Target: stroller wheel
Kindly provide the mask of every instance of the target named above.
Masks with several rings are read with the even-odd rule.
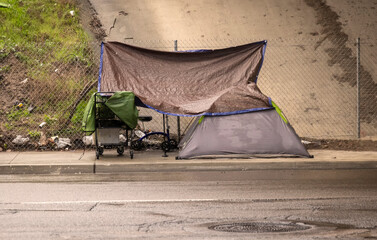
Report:
[[[165,141],[161,143],[161,148],[164,152],[168,152],[170,149],[170,145],[169,141]]]
[[[104,151],[104,148],[102,147],[98,147],[97,152],[98,150],[98,154],[102,156]]]
[[[170,149],[176,149],[178,146],[178,144],[176,140],[174,139],[170,139]]]
[[[135,142],[134,140],[131,144],[132,149],[137,150],[137,151],[142,149],[143,146],[141,141],[137,140]]]
[[[100,155],[99,152],[98,148],[96,151],[96,159],[98,160]]]
[[[119,155],[123,155],[124,151],[124,147],[117,147],[117,152]]]

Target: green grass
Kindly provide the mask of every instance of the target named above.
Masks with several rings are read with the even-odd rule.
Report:
[[[10,7],[0,9],[0,20],[2,24],[0,26],[0,49],[6,49],[6,51],[16,51],[20,49],[33,52],[37,55],[51,54],[51,49],[53,55],[62,57],[61,51],[54,52],[55,48],[61,49],[61,44],[71,43],[79,45],[72,49],[65,49],[64,53],[70,52],[75,55],[80,56],[84,55],[82,51],[86,48],[88,39],[86,34],[81,27],[78,16],[78,9],[74,6],[74,1],[53,0],[30,0],[24,1],[10,0],[6,2]],[[39,43],[43,43],[43,48],[36,47]],[[70,11],[75,11],[74,17],[70,13]]]
[[[27,67],[36,71],[45,72],[45,67],[57,62],[67,63],[74,62],[79,62],[84,65],[91,66],[92,62],[88,58],[88,36],[82,28],[79,19],[79,10],[74,4],[74,0],[30,0],[24,1],[10,0],[6,2],[11,7],[7,8],[0,8],[0,61],[13,52],[17,59],[26,64]],[[70,11],[74,11],[74,15],[70,15]]]

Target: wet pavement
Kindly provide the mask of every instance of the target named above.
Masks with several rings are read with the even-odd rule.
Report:
[[[0,229],[0,239],[377,239],[377,233],[377,169],[276,170],[219,171],[149,172],[132,172],[125,174],[39,175],[0,175]]]

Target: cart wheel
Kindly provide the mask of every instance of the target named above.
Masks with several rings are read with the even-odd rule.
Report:
[[[164,152],[168,152],[170,149],[170,143],[167,141],[165,141],[161,143],[161,148]]]
[[[143,145],[141,141],[137,140],[135,142],[134,140],[131,144],[132,149],[137,150],[137,151],[142,149]]]
[[[134,154],[133,150],[130,150],[130,158],[133,159],[134,155]]]
[[[170,149],[176,149],[178,146],[178,144],[176,140],[174,139],[170,139]]]
[[[117,152],[119,155],[123,155],[124,151],[124,147],[117,147]]]
[[[101,157],[103,155],[104,149],[103,147],[98,147],[98,153]]]

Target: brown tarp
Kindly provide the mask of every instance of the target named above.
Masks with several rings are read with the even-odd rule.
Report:
[[[259,42],[230,48],[200,52],[166,52],[144,49],[116,42],[107,42],[102,45],[102,52],[99,91],[105,92],[112,91],[131,91],[145,104],[162,112],[180,115],[221,114],[253,109],[271,108],[268,97],[261,93],[255,82],[262,64],[264,51],[266,42]]]

